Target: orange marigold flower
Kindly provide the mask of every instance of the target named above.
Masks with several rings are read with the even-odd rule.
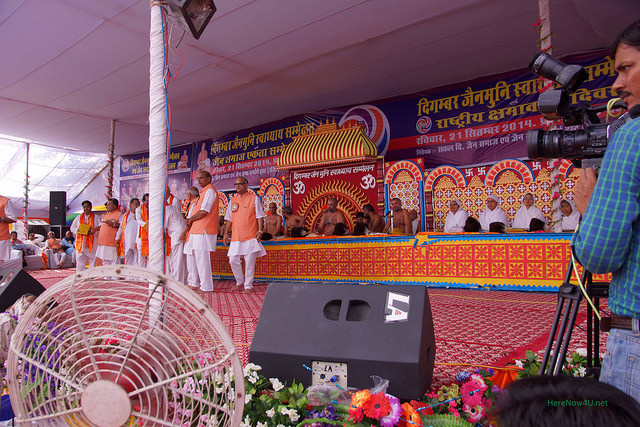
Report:
[[[408,403],[405,403],[401,405],[403,412],[401,419],[397,427],[423,427],[422,421],[420,415],[416,410],[412,404]]]
[[[372,396],[368,389],[364,389],[366,390],[361,390],[352,395],[352,400],[351,405],[354,407],[359,408],[363,406],[371,397]]]

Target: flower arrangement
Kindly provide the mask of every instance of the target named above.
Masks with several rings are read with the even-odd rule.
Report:
[[[488,421],[487,411],[492,405],[492,401],[500,388],[494,385],[489,379],[494,373],[490,370],[478,370],[474,372],[462,372],[457,375],[455,383],[440,387],[437,391],[425,395],[423,401],[414,401],[401,403],[399,399],[381,390],[385,388],[378,385],[370,389],[351,391],[341,389],[335,385],[316,386],[306,389],[300,384],[294,384],[290,387],[286,387],[278,379],[272,378],[267,379],[258,373],[261,367],[249,363],[245,368],[245,384],[246,389],[243,427],[273,427],[298,426],[325,427],[336,425],[347,427],[367,427],[371,426],[394,427],[421,427],[431,425],[446,425],[459,426],[482,425]]]
[[[593,374],[588,374],[586,366],[587,366],[587,350],[581,348],[566,357],[561,374],[578,377],[593,377]],[[516,360],[515,365],[523,370],[519,372],[516,378],[519,379],[538,375],[542,363],[538,359],[538,355],[530,350],[527,350],[524,359]],[[600,361],[603,359],[600,356]]]

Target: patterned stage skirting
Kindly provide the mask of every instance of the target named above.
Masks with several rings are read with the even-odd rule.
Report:
[[[278,240],[263,242],[268,255],[258,259],[256,266],[256,280],[271,281],[295,281],[427,285],[428,287],[540,291],[555,291],[564,279],[565,271],[570,259],[570,233],[466,234],[450,234],[422,233],[415,236],[326,237]],[[233,279],[228,262],[227,247],[219,243],[216,251],[211,255],[213,276],[221,279]],[[593,281],[608,281],[610,277],[595,275]]]

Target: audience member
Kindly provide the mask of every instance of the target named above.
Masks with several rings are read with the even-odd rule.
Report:
[[[16,222],[17,218],[16,214],[11,201],[8,197],[2,196],[0,194],[0,267],[2,267],[6,261],[8,262],[11,258],[11,244],[10,239],[9,224]]]
[[[509,225],[509,221],[507,215],[504,210],[499,207],[500,200],[498,196],[494,195],[489,195],[486,200],[486,207],[480,215],[479,217],[479,221],[481,225],[481,230],[488,231],[491,223],[496,222],[502,222],[507,228]]]
[[[469,216],[465,210],[461,208],[462,205],[459,199],[454,199],[449,202],[449,212],[448,212],[445,220],[444,231],[446,233],[455,233],[464,231],[464,227]]]
[[[539,208],[535,206],[535,199],[532,193],[526,193],[523,198],[523,202],[521,206],[516,213],[512,225],[513,228],[522,229],[529,229],[529,225],[531,221],[531,219],[535,218],[544,221],[544,214]]]
[[[531,220],[528,228],[530,232],[536,232],[545,231],[545,228],[546,224],[544,221],[537,218],[532,218]]]
[[[465,224],[463,230],[465,232],[478,232],[481,230],[481,226],[479,221],[473,217],[468,217],[465,222]]]
[[[135,216],[136,222],[139,228],[138,234],[136,239],[136,243],[138,250],[138,254],[137,258],[138,262],[138,266],[145,267],[147,266],[149,251],[149,227],[148,223],[149,219],[149,194],[145,193],[142,198],[142,202],[135,212]]]
[[[500,222],[492,222],[489,226],[489,230],[487,231],[494,233],[506,233],[506,227],[504,223]]]
[[[491,415],[496,418],[498,427],[562,427],[566,426],[585,427],[616,426],[623,427],[635,425],[640,418],[640,404],[630,396],[614,387],[591,378],[564,376],[534,376],[511,382],[507,387],[498,394]]]
[[[368,229],[365,223],[363,222],[357,222],[354,226],[353,233],[351,233],[355,236],[359,236],[368,234]]]

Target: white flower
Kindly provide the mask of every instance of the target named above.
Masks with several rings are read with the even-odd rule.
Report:
[[[278,424],[277,427],[286,427],[282,424]]]
[[[249,382],[253,384],[255,384],[257,382],[258,378],[259,377],[252,375],[250,375],[246,377]]]
[[[574,376],[579,377],[584,377],[586,373],[586,368],[582,366],[581,366],[574,372]]]
[[[279,391],[283,389],[284,387],[284,385],[280,382],[278,378],[271,378],[269,379],[275,391]]]
[[[267,427],[268,425],[267,423],[263,423],[258,421],[256,425],[256,427]]]
[[[288,415],[289,413],[289,409],[285,407],[283,407],[280,409],[280,413],[284,415]]]
[[[252,371],[257,371],[262,369],[261,366],[252,363],[248,363],[244,368],[244,375],[247,376]]]
[[[240,426],[243,427],[251,427],[251,421],[248,415],[247,415],[243,421],[241,422]]]
[[[300,417],[295,409],[291,409],[288,413],[288,415],[290,419],[292,422],[296,422]]]
[[[523,364],[521,360],[516,360],[515,363],[516,367],[521,368],[523,368]]]
[[[582,357],[587,357],[587,349],[585,348],[578,348],[576,351],[577,354]]]
[[[247,404],[251,401],[252,397],[252,394],[245,394],[245,404]]]
[[[265,412],[266,414],[269,418],[273,418],[274,417],[276,413],[274,409],[272,408],[270,409]]]

